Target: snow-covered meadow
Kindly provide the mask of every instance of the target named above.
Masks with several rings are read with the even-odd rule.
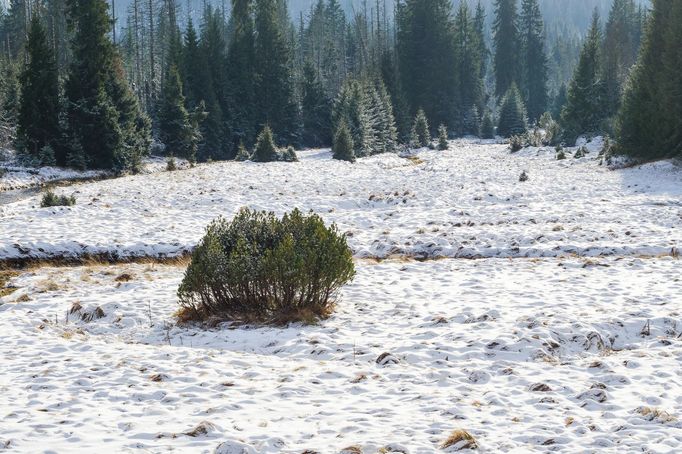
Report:
[[[682,170],[670,161],[614,171],[598,165],[596,145],[586,158],[556,161],[553,149],[527,149],[513,155],[502,145],[457,141],[446,152],[422,151],[409,159],[387,154],[350,164],[331,161],[328,151],[303,151],[295,164],[213,163],[177,172],[164,172],[79,184],[58,189],[78,199],[74,207],[41,209],[36,195],[0,207],[0,259],[56,258],[103,254],[120,257],[178,255],[192,248],[211,218],[232,215],[241,205],[283,213],[295,207],[315,211],[347,233],[357,259],[357,280],[344,288],[334,316],[318,325],[282,328],[224,327],[208,330],[175,326],[176,290],[185,269],[181,265],[131,264],[29,269],[9,279],[14,291],[0,299],[0,447],[13,452],[132,452],[301,453],[454,452],[460,447],[440,448],[453,430],[465,429],[476,438],[479,452],[636,452],[673,453],[682,450],[682,267],[677,256],[682,240]],[[518,181],[524,169],[531,179]]]

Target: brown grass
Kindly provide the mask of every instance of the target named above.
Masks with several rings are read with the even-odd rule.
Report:
[[[457,429],[451,433],[449,437],[445,440],[441,446],[441,449],[446,449],[452,447],[458,446],[457,450],[469,449],[473,450],[479,448],[476,440],[470,433],[465,430],[461,429]]]
[[[663,423],[673,422],[677,421],[677,418],[669,413],[658,408],[652,407],[640,407],[635,411],[640,414],[650,421],[655,421]]]
[[[144,256],[122,257],[110,253],[94,254],[85,254],[77,257],[65,256],[59,256],[40,259],[30,258],[0,259],[0,272],[5,271],[33,269],[45,267],[74,267],[78,266],[95,267],[100,267],[118,264],[145,264],[154,265],[158,264],[163,265],[183,267],[188,265],[191,260],[191,252],[186,252],[178,256],[170,257]]]
[[[8,283],[10,280],[18,275],[18,273],[13,271],[0,271],[0,297],[5,297],[11,294],[18,289],[15,287],[9,287]]]

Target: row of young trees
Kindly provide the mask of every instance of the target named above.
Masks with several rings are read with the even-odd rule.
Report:
[[[472,10],[465,0],[454,10],[451,0],[398,0],[392,17],[384,0],[376,0],[371,10],[365,5],[348,18],[338,0],[317,0],[307,16],[300,15],[297,27],[288,16],[286,0],[232,0],[231,11],[206,5],[198,29],[190,18],[181,30],[176,0],[131,0],[126,25],[113,45],[110,12],[106,0],[12,0],[10,12],[3,16],[0,36],[15,37],[9,31],[17,28],[17,38],[2,44],[8,53],[3,58],[3,124],[18,123],[16,147],[40,162],[71,166],[135,169],[149,148],[151,130],[167,154],[195,160],[234,159],[241,149],[253,147],[258,133],[268,126],[277,145],[314,146],[331,145],[338,136],[350,144],[353,157],[395,150],[398,143],[415,143],[415,115],[429,125],[429,135],[447,130],[452,135],[495,135],[509,136],[522,133],[529,123],[546,122],[550,109],[559,117],[568,141],[583,133],[612,132],[631,68],[636,59],[647,15],[633,0],[614,0],[604,30],[596,14],[567,90],[550,100],[546,33],[538,0],[495,0],[491,40],[487,37],[486,10],[479,4]],[[22,20],[29,23],[25,44],[18,45]],[[665,26],[651,19],[648,30]]]

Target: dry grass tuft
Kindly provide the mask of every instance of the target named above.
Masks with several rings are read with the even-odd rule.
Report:
[[[455,448],[453,449],[457,450],[471,449],[470,450],[478,449],[478,445],[476,440],[470,433],[462,429],[458,429],[453,431],[450,435],[441,446],[441,449]]]
[[[355,446],[350,446],[342,449],[339,454],[364,454],[360,446],[354,445]]]
[[[8,283],[14,277],[18,276],[18,273],[13,271],[0,271],[0,297],[4,297],[10,295],[18,289],[12,286],[9,286]]]
[[[133,281],[133,276],[131,274],[127,273],[123,273],[118,276],[115,279],[116,282],[130,282],[132,279]]]
[[[677,418],[673,415],[669,413],[658,408],[652,407],[640,407],[636,409],[636,412],[643,416],[643,417],[649,421],[654,421],[664,423],[676,422]]]

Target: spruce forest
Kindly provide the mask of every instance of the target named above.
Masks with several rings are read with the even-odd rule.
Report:
[[[682,0],[0,0],[0,452],[20,453],[401,454],[444,453],[682,453],[682,266]]]
[[[493,123],[494,134],[509,138],[537,125],[562,130],[552,139],[572,146],[578,136],[606,134],[616,138],[622,152],[648,159],[680,154],[680,139],[673,136],[681,114],[672,99],[666,109],[650,106],[662,120],[643,114],[661,132],[647,129],[637,117],[643,94],[675,85],[677,65],[675,23],[663,23],[647,5],[630,0],[614,0],[604,19],[596,7],[586,31],[554,24],[550,35],[539,0],[479,2],[425,1],[366,1],[342,5],[338,0],[319,0],[304,8],[297,2],[297,16],[293,18],[285,0],[186,3],[173,0],[131,0],[123,8],[104,1],[12,0],[2,14],[0,33],[2,48],[2,124],[5,146],[14,145],[27,159],[46,165],[137,171],[142,158],[152,152],[198,161],[235,159],[241,145],[252,150],[259,133],[268,125],[278,146],[330,147],[343,121],[352,134],[355,156],[391,152],[412,141],[414,118],[421,108],[433,134],[444,125],[449,137],[482,136],[483,125]],[[625,96],[633,66],[639,64]],[[644,76],[648,66],[657,76]]]

